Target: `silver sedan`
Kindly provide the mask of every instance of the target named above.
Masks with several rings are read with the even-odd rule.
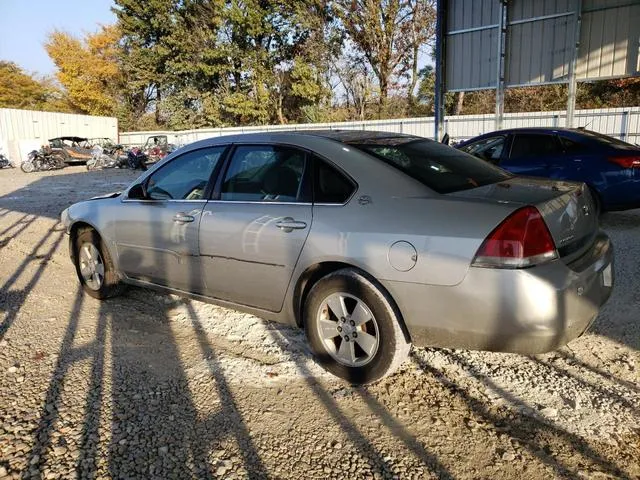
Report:
[[[417,345],[527,353],[552,351],[585,332],[612,291],[613,278],[611,242],[601,230],[588,188],[581,184],[516,177],[483,161],[424,138],[380,132],[314,131],[310,132],[250,134],[204,140],[179,149],[144,174],[125,191],[75,204],[61,214],[70,238],[71,257],[86,293],[101,300],[119,295],[126,284],[150,287],[249,312],[260,317],[303,327],[318,362],[335,374],[354,383],[373,382],[392,372],[406,359],[412,342]]]

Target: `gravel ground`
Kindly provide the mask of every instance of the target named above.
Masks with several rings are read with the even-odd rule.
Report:
[[[640,255],[640,211],[607,214],[602,220],[616,247],[617,280],[613,295],[589,333],[557,352],[535,356],[414,348],[409,361],[398,374],[367,388],[351,388],[323,372],[310,358],[302,332],[223,308],[133,288],[122,298],[102,303],[81,294],[68,256],[66,239],[56,218],[61,210],[75,201],[121,188],[134,178],[132,172],[119,170],[88,172],[81,166],[55,172],[27,174],[14,170],[0,170],[0,478],[193,478],[546,478],[640,478],[640,279],[637,275]]]

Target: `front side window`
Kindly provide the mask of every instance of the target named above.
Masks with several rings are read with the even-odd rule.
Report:
[[[152,174],[147,180],[147,197],[154,200],[200,200],[204,198],[204,193],[209,180],[221,157],[225,146],[197,150],[186,153],[175,159]]]
[[[238,146],[234,152],[228,169],[225,175],[221,191],[221,200],[232,201],[267,202],[296,202],[301,200],[302,194],[302,183],[306,162],[306,154],[302,151],[290,147],[270,145],[260,145],[256,146]]]
[[[482,159],[496,163],[500,160],[506,140],[504,136],[497,136],[480,140],[460,148],[463,151]]]
[[[352,146],[371,154],[379,159],[403,172],[438,193],[449,193],[478,187],[499,182],[512,177],[509,173],[485,161],[455,149],[430,140],[413,137],[390,137],[366,141],[366,143],[352,142]]]
[[[510,154],[510,159],[521,159],[537,157],[544,157],[553,155],[557,155],[561,153],[560,146],[554,135],[528,134],[516,134],[513,141]]]

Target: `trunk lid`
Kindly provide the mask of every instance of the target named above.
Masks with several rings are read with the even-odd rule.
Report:
[[[505,181],[469,190],[454,193],[448,195],[489,202],[512,204],[519,206],[532,205],[539,210],[553,238],[560,257],[565,263],[569,263],[578,258],[590,248],[599,230],[598,217],[593,200],[588,188],[584,184],[571,182],[553,181],[542,179],[519,177],[514,177]]]

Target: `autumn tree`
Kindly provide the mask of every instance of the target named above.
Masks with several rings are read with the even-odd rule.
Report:
[[[89,34],[83,39],[77,38],[66,32],[60,31],[55,31],[49,34],[45,47],[50,57],[58,68],[56,75],[58,80],[65,88],[71,105],[77,110],[88,114],[110,116],[117,113],[123,100],[122,91],[124,80],[120,69],[119,58],[120,53],[118,44],[121,34],[116,26],[108,26],[100,29],[97,33]]]
[[[12,62],[0,61],[0,108],[7,108],[60,111],[67,112],[72,110],[66,102],[64,97],[64,93],[49,79],[44,78],[40,79],[26,73],[19,66]]]

